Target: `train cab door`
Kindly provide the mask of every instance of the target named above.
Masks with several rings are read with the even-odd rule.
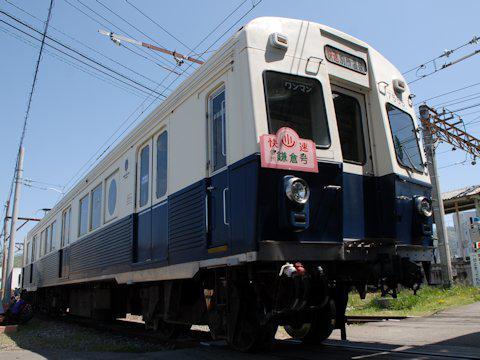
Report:
[[[152,214],[151,207],[152,173],[152,157],[153,141],[150,139],[140,147],[137,156],[137,175],[136,184],[137,182],[136,206],[138,219],[137,220],[137,229],[135,249],[135,256],[136,262],[143,262],[152,260]]]
[[[230,214],[229,207],[230,203],[229,184],[229,176],[227,164],[226,121],[226,96],[225,87],[221,87],[210,95],[208,101],[208,129],[209,147],[208,151],[209,159],[209,167],[210,182],[207,186],[208,210],[207,216],[208,228],[208,252],[221,252],[226,251],[230,237]]]
[[[367,199],[368,180],[373,174],[373,169],[370,146],[365,95],[342,87],[332,85],[332,93],[344,164],[343,183],[343,233],[345,239],[363,239],[368,236],[368,230],[367,203],[374,200]]]

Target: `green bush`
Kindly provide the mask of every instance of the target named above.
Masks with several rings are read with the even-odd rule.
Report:
[[[458,306],[480,301],[480,289],[476,288],[458,285],[448,289],[444,289],[439,287],[425,287],[419,290],[415,296],[411,290],[403,290],[399,292],[397,299],[391,299],[386,307],[382,302],[377,300],[381,298],[380,293],[369,293],[364,301],[360,299],[357,293],[351,293],[347,310],[347,314],[358,315],[400,315],[404,316],[413,315],[421,315],[430,314],[447,308],[453,306]]]

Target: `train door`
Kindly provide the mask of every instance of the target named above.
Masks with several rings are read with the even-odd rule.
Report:
[[[226,124],[226,98],[225,87],[222,87],[210,95],[208,102],[208,121],[209,143],[209,160],[210,184],[208,187],[208,242],[209,252],[222,249],[224,251],[229,241],[230,236],[229,185],[229,179],[227,163]]]
[[[136,207],[138,216],[136,246],[136,261],[139,262],[150,261],[152,258],[152,220],[151,201],[152,179],[152,149],[153,141],[150,139],[140,147],[137,156],[137,186]]]
[[[332,86],[332,94],[335,110],[344,164],[343,185],[343,228],[344,238],[349,239],[364,239],[367,235],[368,221],[366,207],[366,189],[368,188],[367,179],[373,175],[372,163],[365,100],[366,95],[337,86]]]

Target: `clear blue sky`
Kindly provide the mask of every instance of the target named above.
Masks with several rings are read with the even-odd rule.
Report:
[[[38,181],[61,185],[65,184],[139,104],[141,98],[82,72],[46,53],[42,61],[25,144],[25,177]],[[280,16],[304,19],[326,24],[364,40],[377,49],[401,70],[406,70],[440,54],[445,49],[450,49],[464,43],[480,33],[478,22],[480,1],[373,1],[265,0],[225,35],[227,36],[253,17],[264,16]],[[8,190],[38,49],[5,33],[6,25],[0,23],[0,119],[1,123],[0,138],[0,199],[3,206]],[[111,26],[101,26],[73,8],[64,0],[55,0],[52,16],[51,25],[152,80],[147,80],[117,65],[51,28],[49,34],[133,78],[154,88],[168,73],[154,64],[120,47],[116,47],[105,37],[96,33],[99,28],[121,32]],[[242,0],[165,1],[129,0],[187,45],[192,48],[229,13],[240,4]],[[412,85],[412,89],[419,100],[480,81],[479,71],[480,59],[479,55]],[[465,160],[465,155],[459,151],[445,152],[449,148],[442,144],[438,152],[442,191],[480,183],[480,165],[472,166],[469,160],[463,164],[448,166]],[[100,0],[109,8],[166,47],[181,52],[189,52],[183,45],[161,30],[124,1]],[[53,190],[23,188],[20,215],[27,216],[40,216],[38,209],[52,207],[59,197]],[[85,4],[139,40],[151,41],[93,0],[80,0]],[[49,0],[26,1],[8,0],[41,19],[46,17]],[[205,49],[246,12],[252,3],[248,0],[217,32],[198,48],[199,53]],[[42,24],[4,1],[0,0],[0,8],[39,28]],[[432,104],[480,92],[479,86],[440,99]],[[75,0],[67,0],[101,22],[107,23]],[[480,107],[463,113],[479,112],[465,116],[465,121],[472,121],[480,114]],[[480,137],[480,121],[468,128],[475,135]],[[455,105],[461,107],[480,102],[476,99]],[[480,48],[480,44],[466,49],[458,55]],[[164,84],[169,84],[174,77],[170,76]],[[21,240],[26,232],[22,231],[17,240]]]

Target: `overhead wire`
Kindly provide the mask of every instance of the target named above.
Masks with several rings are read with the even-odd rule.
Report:
[[[159,94],[157,91],[142,83],[128,76],[123,74],[112,68],[87,55],[86,55],[72,47],[61,42],[50,36],[46,36],[47,39],[59,45],[77,55],[91,62],[97,66],[106,70],[132,83],[131,85],[127,82],[109,74],[104,71],[89,64],[82,60],[77,58],[66,52],[46,42],[45,45],[50,47],[61,53],[97,70],[108,76],[110,76],[125,84],[133,87],[141,91],[146,92],[145,90]],[[0,14],[4,15],[25,27],[37,33],[41,33],[37,29],[12,15],[0,9]],[[37,38],[5,21],[0,19],[1,22],[15,29],[36,40],[38,40]],[[138,85],[140,88],[138,88],[132,84]],[[146,90],[139,89],[141,88],[145,89]]]
[[[103,52],[99,51],[91,46],[82,41],[81,41],[65,32],[57,28],[52,25],[49,27],[58,33],[63,35],[90,50],[114,63],[131,72],[153,83],[158,84],[158,82],[149,77],[142,74],[128,66],[110,57]],[[38,21],[43,23],[43,20],[42,20],[33,14],[15,4],[9,0],[5,0],[8,4],[27,15]]]
[[[456,98],[446,101],[432,105],[430,106],[435,108],[444,106],[448,106],[460,103],[469,101],[480,97],[476,95],[480,95],[480,92],[476,92],[471,94]]]
[[[454,93],[470,88],[480,85],[480,82],[479,82],[469,85],[456,89],[440,94],[423,100],[419,102],[415,103],[415,105],[416,105],[427,102],[428,101]]]
[[[173,65],[166,61],[164,57],[152,51],[148,52],[143,49],[139,50],[145,54],[145,56],[141,56],[146,59],[162,69],[167,71],[177,73],[173,69],[168,66]],[[92,21],[105,28],[109,28],[109,26],[96,19],[75,5],[68,0],[64,0],[64,2],[83,15]],[[120,31],[124,32],[124,31],[104,17],[96,13],[93,9],[92,11],[98,16],[109,23],[112,26]],[[122,47],[129,50],[134,53],[127,44],[122,44]],[[159,56],[158,59],[152,56],[152,53]],[[157,60],[161,60],[166,66],[159,63]]]
[[[431,59],[402,73],[402,75],[405,75],[413,71],[421,69],[426,67],[427,64],[432,63],[444,57],[448,57],[452,54],[460,49],[469,45],[476,44],[480,39],[476,36],[475,35],[472,39],[465,43],[451,50],[445,50],[442,54]]]
[[[105,21],[119,31],[131,37],[134,37],[130,33],[126,31],[111,21],[91,7],[87,5],[83,2],[81,0],[77,0],[77,2],[104,21]],[[149,52],[142,49],[142,51],[150,56],[152,54],[156,56],[165,66],[169,71],[169,66],[176,66],[177,64],[171,61],[167,58],[159,53],[152,50],[151,49],[149,54]],[[76,6],[71,3],[70,0],[63,0],[68,4],[74,8],[81,12],[102,26],[107,27],[110,27],[95,19],[88,15],[83,11]]]
[[[478,49],[473,52],[455,60],[448,63],[443,64],[440,68],[435,68],[435,70],[423,75],[419,76],[417,76],[417,78],[413,80],[408,82],[408,84],[412,84],[416,82],[434,74],[440,71],[450,67],[478,54],[480,54],[480,49]]]
[[[95,0],[96,2],[108,11],[117,17],[128,25],[132,28],[152,41],[160,47],[165,48],[167,47],[156,40],[147,34],[139,28],[123,17],[118,14],[109,7],[108,7],[100,1],[99,0]],[[160,56],[159,52],[155,53]],[[180,63],[176,62],[177,65],[180,65]],[[127,35],[131,37],[133,36],[131,35]],[[166,57],[162,56],[160,57],[164,58]]]
[[[133,4],[129,1],[125,0],[125,2],[135,9],[138,12],[151,22],[175,40],[181,44],[187,49],[193,52],[193,49],[179,39],[174,35],[171,32],[148,15],[137,6]],[[249,0],[245,0],[242,4],[242,6],[245,2]]]
[[[71,189],[67,186],[78,178],[85,176],[86,174],[112,145],[122,137],[147,109],[149,109],[158,98],[156,97],[133,119],[123,131],[110,142],[112,138],[132,117],[136,112],[149,98],[145,99],[122,123],[107,140],[89,159],[82,167],[75,175],[69,179],[64,187],[65,193],[66,193]],[[225,31],[209,46],[202,52],[202,56],[206,53],[235,26],[260,4],[263,0],[252,3],[252,7],[251,7]],[[243,1],[236,7],[199,42],[192,50],[195,50],[202,44],[235,13],[236,13],[246,1]],[[167,87],[168,89],[181,75],[180,73]],[[189,63],[186,69],[183,69],[183,73],[194,64]],[[111,143],[102,151],[102,147],[109,143]],[[95,160],[87,168],[87,166],[94,158]],[[162,82],[168,78],[168,75],[163,78]],[[100,155],[96,155],[101,151]]]
[[[144,98],[146,95],[137,91],[132,88],[128,88],[114,82],[108,79],[108,77],[103,77],[90,71],[86,68],[67,59],[67,58],[57,54],[55,52],[44,49],[44,53],[54,58],[59,61],[101,81],[113,86],[126,92],[137,97]],[[40,46],[24,38],[18,34],[12,32],[0,25],[0,30],[13,38],[26,44],[38,50]]]

